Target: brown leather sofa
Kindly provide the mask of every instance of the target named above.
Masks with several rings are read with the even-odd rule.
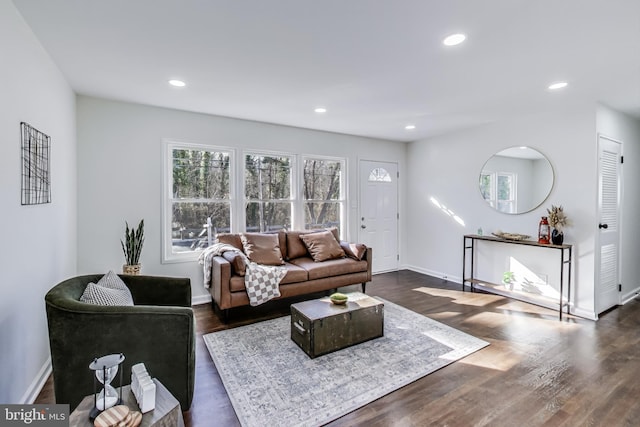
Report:
[[[371,280],[372,262],[372,249],[359,245],[362,249],[361,257],[349,250],[349,244],[345,242],[340,242],[340,246],[346,251],[345,257],[317,262],[312,258],[300,237],[301,234],[309,234],[309,231],[286,231],[280,230],[278,233],[280,248],[284,262],[283,267],[287,269],[287,273],[280,283],[280,299],[317,292],[330,290],[349,285],[362,284],[362,291],[365,292],[366,284]],[[214,304],[222,311],[223,319],[228,319],[228,309],[236,307],[249,305],[249,298],[246,291],[243,275],[239,272],[238,258],[227,253],[222,256],[213,257],[211,265],[211,282],[210,291]],[[222,234],[217,236],[217,241],[230,244],[244,252],[240,234]]]

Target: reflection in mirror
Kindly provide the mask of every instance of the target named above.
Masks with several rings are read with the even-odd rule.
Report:
[[[482,196],[490,206],[499,211],[510,214],[518,214],[528,212],[538,207],[546,200],[553,186],[554,177],[553,170],[549,161],[543,154],[529,147],[513,147],[498,152],[485,163],[480,174],[479,186]]]

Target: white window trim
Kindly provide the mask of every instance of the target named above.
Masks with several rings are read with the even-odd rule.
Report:
[[[173,253],[172,246],[171,226],[172,214],[171,192],[173,187],[172,184],[172,156],[169,154],[176,148],[209,151],[220,151],[227,152],[231,155],[230,164],[230,177],[229,175],[230,196],[229,201],[231,210],[230,215],[231,229],[234,230],[234,222],[236,206],[236,163],[236,149],[229,147],[201,143],[187,142],[170,139],[162,139],[162,195],[161,199],[163,203],[161,221],[161,263],[166,264],[187,262],[191,262],[197,260],[201,252],[197,251],[180,253]],[[193,201],[202,201],[194,199]]]

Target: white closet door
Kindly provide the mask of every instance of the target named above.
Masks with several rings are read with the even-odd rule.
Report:
[[[599,185],[598,210],[598,236],[596,248],[596,287],[595,298],[596,312],[600,313],[620,303],[619,279],[620,221],[621,181],[621,143],[599,135],[598,144],[599,161],[598,166]]]

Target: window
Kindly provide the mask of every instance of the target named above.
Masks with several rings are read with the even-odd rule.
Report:
[[[245,154],[245,174],[244,178],[245,198],[246,231],[267,231],[291,228],[293,204],[291,187],[292,179],[292,158],[288,156],[253,154]]]
[[[305,229],[311,229],[333,227],[340,229],[344,212],[343,178],[344,160],[305,158],[303,164],[303,191],[304,219]]]
[[[386,169],[382,168],[376,168],[371,171],[371,172],[369,176],[368,181],[373,182],[392,182],[391,176],[390,175]]]
[[[325,158],[283,153],[270,153],[247,151],[236,157],[236,151],[229,148],[164,141],[163,237],[163,253],[162,262],[194,261],[211,242],[217,233],[262,232],[283,229],[309,229],[336,227],[343,233],[342,226],[346,222],[345,160],[340,158]]]
[[[488,201],[491,206],[504,213],[515,213],[517,196],[516,191],[516,183],[517,175],[513,173],[498,173],[494,172],[486,173],[483,172],[480,177],[480,188],[484,199]]]
[[[195,259],[197,252],[209,244],[209,236],[219,232],[229,232],[231,227],[232,193],[232,152],[211,147],[168,143],[165,151],[167,167],[165,195],[166,199],[165,207],[164,236],[165,246],[163,261],[173,261],[183,259]]]

